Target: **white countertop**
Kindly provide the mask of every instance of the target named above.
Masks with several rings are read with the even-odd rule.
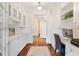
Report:
[[[71,39],[69,38],[68,38],[61,36],[61,42],[67,46],[68,46],[72,49],[79,53],[79,47],[76,46],[70,43]]]
[[[61,36],[61,42],[66,45],[66,44],[70,44],[70,40],[72,39],[65,37]]]

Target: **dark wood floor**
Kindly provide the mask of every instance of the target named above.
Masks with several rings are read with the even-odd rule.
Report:
[[[54,49],[50,43],[46,43],[46,42],[45,38],[34,37],[33,39],[33,43],[28,43],[20,52],[17,56],[27,56],[27,54],[32,46],[47,46],[50,52],[51,56],[60,56],[60,53],[55,53]]]

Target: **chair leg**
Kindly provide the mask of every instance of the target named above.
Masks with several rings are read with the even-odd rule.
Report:
[[[54,54],[55,52],[56,56],[61,56],[61,52],[57,52],[55,48]]]
[[[56,54],[56,50],[55,48],[54,54]]]

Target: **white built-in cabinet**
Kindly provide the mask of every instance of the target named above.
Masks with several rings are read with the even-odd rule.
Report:
[[[24,10],[22,10],[22,8],[20,8],[21,6],[16,4],[16,3],[9,3],[9,2],[4,2],[2,3],[2,2],[0,2],[0,55],[7,56],[7,55],[10,56],[11,55],[11,56],[14,56],[14,55],[17,56],[19,52],[22,50],[23,47],[24,47],[26,44],[31,43],[32,40],[31,39],[32,39],[32,34],[30,30],[28,32],[27,29],[29,29],[29,26],[31,26],[30,23],[28,23],[28,22],[30,22],[29,20],[26,20],[26,15]],[[27,22],[28,24],[26,24],[26,21],[29,21]],[[28,27],[25,26],[28,25]],[[19,14],[19,13],[21,13]],[[10,30],[12,30],[10,31]],[[13,31],[11,32],[11,31]],[[19,9],[20,8],[20,9]]]
[[[79,56],[79,47],[76,46],[70,43],[71,39],[70,38],[62,37],[61,35],[61,41],[64,45],[65,43],[65,56]]]
[[[64,29],[72,29],[73,31],[73,38],[79,38],[79,3],[75,2],[77,3],[73,2],[75,3],[70,2],[68,3],[66,3],[61,9],[61,30]],[[67,39],[63,38],[65,39],[61,39],[62,43],[66,44],[65,45],[65,55],[68,56],[79,56],[79,47],[76,46],[71,44],[70,41],[72,39]],[[65,15],[69,12],[71,12],[69,11],[73,12],[73,17],[66,19],[64,19],[64,15]],[[63,40],[64,40],[64,41],[63,42]]]
[[[66,54],[64,55],[69,56],[79,56],[79,50],[78,52],[79,48],[79,47],[76,46],[71,44],[70,42],[70,44],[66,44],[66,51],[65,49]]]

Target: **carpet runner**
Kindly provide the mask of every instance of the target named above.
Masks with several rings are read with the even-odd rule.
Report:
[[[28,56],[51,56],[50,53],[50,52],[47,46],[32,46],[29,51],[27,55]]]

